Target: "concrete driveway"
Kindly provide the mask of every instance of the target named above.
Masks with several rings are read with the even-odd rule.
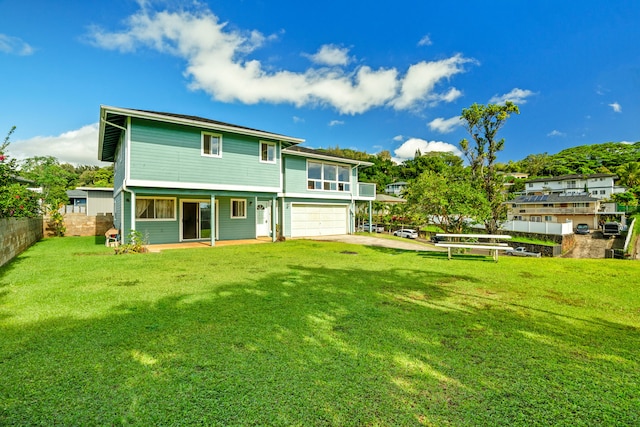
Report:
[[[381,238],[374,235],[370,236],[356,235],[335,235],[331,236],[326,236],[310,237],[304,238],[309,240],[326,241],[333,241],[370,246],[376,246],[396,249],[418,251],[446,251],[446,249],[438,248],[428,243],[424,240],[420,240],[420,241],[407,239],[401,240]]]

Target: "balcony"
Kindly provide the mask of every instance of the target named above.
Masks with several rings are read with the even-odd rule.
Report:
[[[522,214],[535,215],[567,215],[586,214],[590,214],[592,215],[596,213],[596,211],[592,206],[591,208],[585,207],[569,207],[563,208],[549,207],[544,208],[514,208],[510,211],[514,214],[518,215]]]
[[[376,195],[376,184],[370,183],[358,183],[358,197],[364,199],[371,199],[371,200],[375,199]]]

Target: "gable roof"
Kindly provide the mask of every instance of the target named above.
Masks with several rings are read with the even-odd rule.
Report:
[[[195,116],[172,113],[104,106],[100,106],[100,119],[98,157],[100,161],[114,161],[115,151],[122,132],[126,130],[126,122],[128,117],[133,117],[169,123],[179,124],[213,130],[253,136],[282,142],[285,146],[303,143],[304,139],[297,138],[260,130]]]
[[[374,164],[370,162],[352,159],[346,157],[330,154],[317,150],[305,147],[297,146],[290,146],[283,150],[283,154],[288,154],[317,159],[321,160],[336,161],[353,164],[360,166],[370,166]]]

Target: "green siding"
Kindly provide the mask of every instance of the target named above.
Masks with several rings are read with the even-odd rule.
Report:
[[[177,220],[161,221],[142,221],[138,220],[136,223],[136,230],[142,233],[150,244],[176,243],[180,241],[179,230],[179,223]]]
[[[280,160],[275,164],[261,163],[259,154],[260,140],[252,137],[234,134],[222,134],[222,158],[201,156],[201,129],[132,118],[131,135],[131,169],[130,174],[132,179],[182,182],[208,184],[278,187],[280,183]],[[279,143],[277,145],[277,155],[280,155]]]
[[[295,156],[284,156],[285,175],[284,173],[285,180],[284,187],[284,191],[290,193],[303,193],[307,192],[307,175],[306,158]]]
[[[241,219],[231,219],[231,197],[217,197],[218,202],[219,212],[218,216],[219,222],[219,240],[252,239],[256,237],[256,218],[255,214],[256,204],[254,197],[232,197],[235,199],[245,199],[247,204],[247,218]]]

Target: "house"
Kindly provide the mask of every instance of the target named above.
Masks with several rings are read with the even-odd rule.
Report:
[[[64,213],[83,213],[89,216],[93,216],[101,214],[113,214],[113,188],[91,187],[78,187],[72,190],[67,190],[67,196],[69,200],[69,204],[62,209]]]
[[[587,192],[594,198],[602,199],[606,199],[617,193],[622,193],[626,191],[625,187],[616,186],[614,182],[618,178],[615,174],[599,173],[600,174],[582,175],[566,175],[549,178],[540,178],[527,181],[525,187],[525,194],[530,195],[555,194],[575,194]]]
[[[594,229],[598,227],[599,215],[602,214],[600,206],[600,199],[593,197],[586,193],[562,193],[560,194],[532,195],[524,195],[507,202],[508,210],[508,220],[539,222],[546,222],[561,223],[571,221],[575,224],[581,223],[585,223]]]
[[[385,193],[395,195],[393,196],[401,197],[402,195],[403,190],[408,186],[408,182],[397,182],[390,184],[386,185],[385,189]]]
[[[98,155],[100,160],[114,163],[114,224],[123,239],[133,230],[143,233],[150,243],[169,243],[204,240],[214,245],[216,240],[253,239],[267,235],[273,242],[280,237],[301,237],[351,233],[355,231],[355,202],[360,201],[374,201],[376,195],[375,184],[358,183],[358,168],[371,165],[371,163],[337,157],[299,146],[301,139],[199,117],[169,113],[101,106]]]

